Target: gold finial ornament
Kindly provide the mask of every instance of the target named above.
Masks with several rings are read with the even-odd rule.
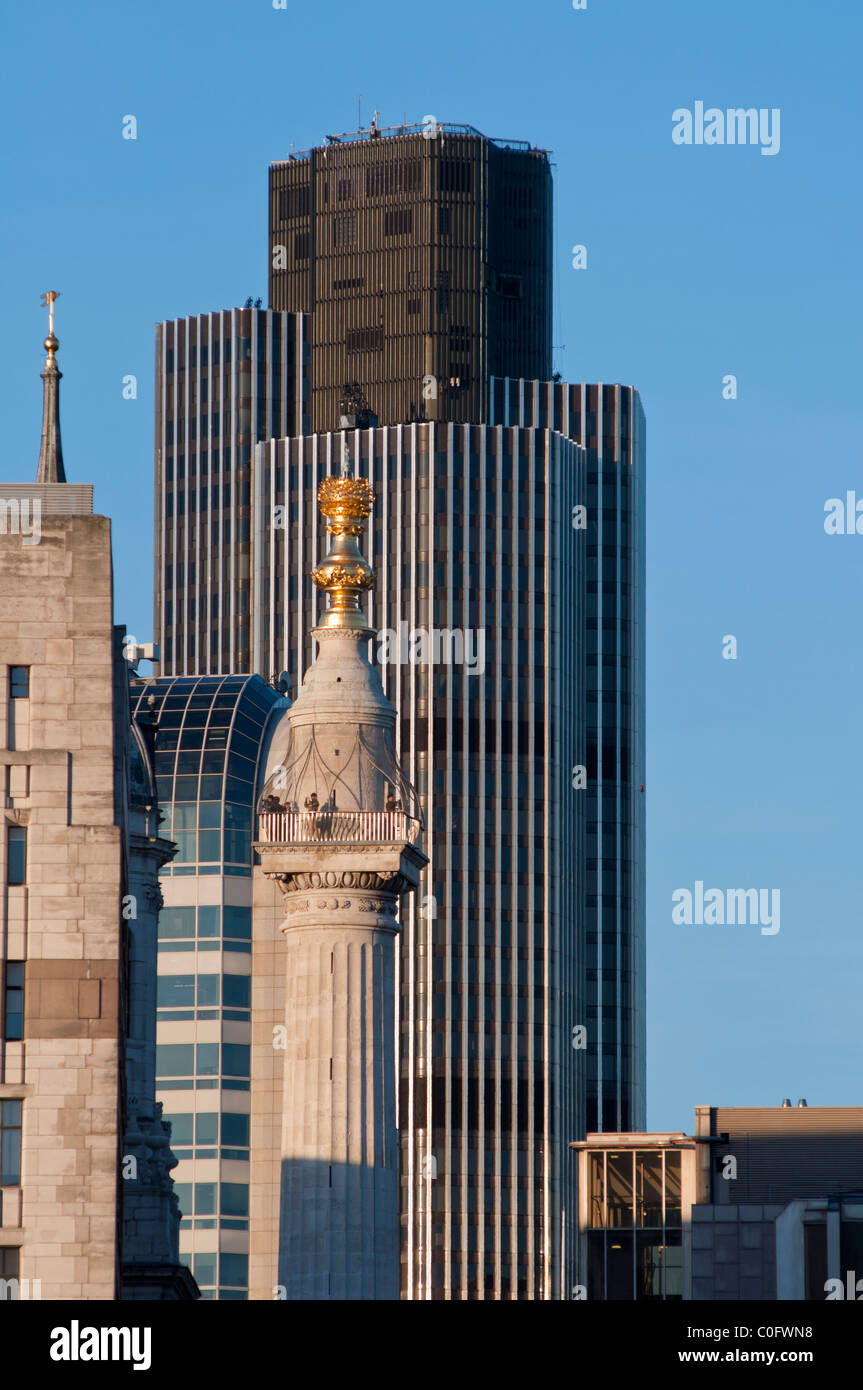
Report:
[[[357,539],[362,535],[374,501],[374,491],[365,479],[329,476],[322,481],[318,490],[318,504],[320,512],[327,520],[327,531],[334,538],[330,552],[324,561],[310,573],[316,587],[329,595],[329,605],[319,624],[321,628],[369,631],[366,619],[359,606],[360,595],[372,587],[374,580],[374,571],[360,552]]]
[[[54,332],[54,306],[56,299],[60,296],[60,292],[54,290],[45,292],[41,296],[41,306],[49,308],[49,330],[48,335],[44,341],[44,346],[48,354],[46,362],[46,368],[54,365],[54,357],[59,344]]]

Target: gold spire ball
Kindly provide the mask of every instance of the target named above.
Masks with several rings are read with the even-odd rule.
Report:
[[[362,535],[374,501],[374,490],[364,478],[329,476],[320,483],[317,498],[320,512],[327,520],[327,531],[333,538],[333,544],[325,560],[311,572],[312,583],[329,596],[329,605],[319,624],[323,629],[344,629],[363,632],[371,630],[359,605],[360,595],[374,585],[374,571],[359,551],[358,538]]]
[[[60,292],[54,291],[48,291],[41,294],[41,306],[49,308],[49,330],[48,335],[44,341],[44,346],[48,355],[45,363],[46,369],[51,369],[54,365],[55,354],[60,345],[54,333],[54,306],[56,299],[60,297]]]

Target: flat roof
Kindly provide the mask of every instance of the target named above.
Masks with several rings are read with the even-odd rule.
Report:
[[[376,141],[380,138],[389,139],[422,134],[427,137],[432,126],[427,122],[383,127],[363,128],[352,131],[338,132],[326,135],[321,145],[298,151],[291,151],[288,156],[282,159],[271,161],[271,167],[309,159],[315,149],[355,143]],[[548,156],[551,152],[523,140],[488,137],[471,125],[434,121],[433,126],[436,133],[444,136],[448,134],[465,135],[485,140],[497,148]]]

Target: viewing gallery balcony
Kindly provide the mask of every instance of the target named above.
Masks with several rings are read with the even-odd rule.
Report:
[[[313,844],[318,845],[343,845],[405,842],[416,846],[420,836],[421,822],[402,811],[349,811],[320,809],[316,811],[292,812],[288,811],[264,812],[259,817],[260,843],[275,845]]]

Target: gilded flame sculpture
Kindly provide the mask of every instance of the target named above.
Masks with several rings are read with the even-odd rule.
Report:
[[[319,624],[321,628],[369,631],[368,624],[359,606],[360,595],[371,588],[374,582],[374,571],[360,552],[357,538],[362,535],[374,501],[374,491],[365,479],[329,476],[322,481],[318,490],[318,504],[321,514],[327,518],[327,531],[335,539],[326,559],[310,573],[316,587],[329,595],[329,605]]]

